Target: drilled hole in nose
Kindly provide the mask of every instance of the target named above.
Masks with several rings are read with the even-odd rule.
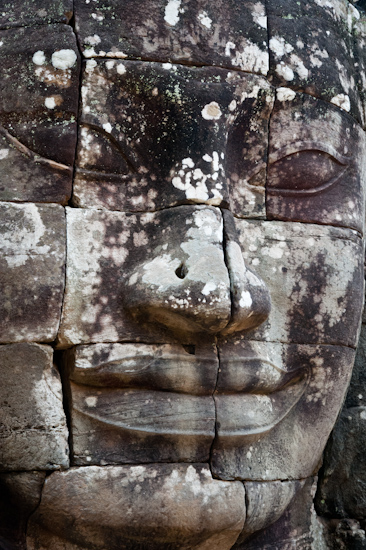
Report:
[[[191,355],[195,355],[196,354],[195,345],[183,345],[183,347],[187,353]]]
[[[182,263],[175,271],[176,276],[181,279],[184,279],[186,276],[188,272],[188,271],[185,265]]]

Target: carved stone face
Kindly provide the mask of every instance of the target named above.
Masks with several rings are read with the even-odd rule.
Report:
[[[362,99],[354,82],[362,77],[362,58],[355,75],[352,30],[359,14],[347,1],[305,3],[272,1],[267,12],[263,2],[217,3],[217,14],[207,2],[161,1],[134,3],[101,2],[75,1],[76,30],[85,60],[81,68],[81,102],[76,126],[78,58],[70,27],[44,26],[39,36],[23,29],[33,80],[50,94],[44,99],[43,114],[32,127],[29,106],[12,105],[13,119],[4,109],[1,158],[8,174],[15,163],[11,190],[3,190],[2,201],[5,261],[2,276],[7,288],[1,305],[5,321],[1,337],[4,360],[7,389],[2,391],[14,409],[20,404],[14,395],[12,371],[28,357],[34,368],[29,377],[30,394],[23,397],[27,407],[35,407],[43,419],[47,444],[22,424],[22,438],[15,435],[3,457],[3,472],[64,469],[47,477],[38,508],[28,524],[28,549],[216,549],[243,548],[243,540],[279,519],[299,489],[308,485],[320,466],[322,452],[341,405],[352,368],[363,304],[363,259],[365,152]],[[70,428],[70,466],[67,457],[66,426],[61,407],[59,378],[49,367],[51,346],[19,343],[55,341],[63,383],[63,397]],[[35,394],[37,367],[46,364]],[[71,182],[74,148],[76,153],[72,195]],[[34,112],[40,92],[29,100]],[[31,451],[23,454],[21,446],[30,441]],[[34,449],[43,445],[49,450],[42,454]],[[9,243],[16,236],[16,255]]]

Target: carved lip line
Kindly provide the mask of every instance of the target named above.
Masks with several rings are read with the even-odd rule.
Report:
[[[98,388],[108,388],[128,391],[133,390],[164,391],[195,396],[212,395],[216,381],[209,382],[206,388],[202,382],[201,374],[207,374],[213,359],[178,353],[156,356],[149,352],[144,355],[135,355],[105,362],[93,367],[76,367],[70,379],[77,385]],[[282,390],[299,382],[306,374],[306,368],[302,367],[289,371],[284,370],[267,359],[255,356],[247,357],[232,358],[227,364],[223,360],[220,365],[212,365],[212,372],[218,366],[221,372],[216,393],[229,394],[251,394],[268,395]]]
[[[280,375],[277,386],[269,385],[265,393],[259,379],[256,393],[252,382],[250,392],[243,388],[226,391],[219,388],[214,394],[202,395],[157,389],[148,388],[97,386],[101,389],[96,392],[96,386],[81,386],[77,383],[79,396],[74,403],[74,411],[97,422],[127,432],[143,435],[163,435],[181,437],[213,437],[215,422],[215,408],[218,437],[223,437],[234,441],[249,436],[258,436],[271,430],[286,417],[302,396],[308,384],[308,369],[302,368],[287,372],[276,366],[276,370]],[[267,360],[261,362],[268,371],[268,365],[275,366]],[[98,372],[105,364],[93,369]],[[156,408],[151,408],[151,403],[157,404]],[[255,363],[258,373],[258,359]],[[93,404],[88,405],[89,398]]]
[[[153,416],[147,403],[145,415],[143,404],[139,409],[137,415],[135,405],[135,393],[139,394],[141,390],[125,392],[124,396],[129,395],[131,399],[131,407],[127,402],[126,407],[118,411],[113,407],[109,407],[109,411],[98,412],[97,407],[89,408],[75,404],[74,409],[78,413],[106,426],[112,426],[119,430],[142,435],[162,435],[182,437],[214,437],[214,427],[216,423],[218,436],[234,440],[246,437],[264,434],[274,428],[279,422],[285,418],[300,399],[304,392],[309,378],[305,376],[301,382],[269,395],[263,395],[243,393],[237,394],[216,394],[212,396],[202,396],[180,395],[178,399],[174,399],[174,394],[170,392],[149,392],[150,398],[153,393],[159,394],[159,404],[162,414]],[[195,410],[196,405],[211,404],[211,399],[215,400],[212,412],[208,409]],[[186,409],[190,408],[189,419],[185,420]],[[217,419],[215,424],[214,408],[216,409]],[[107,391],[107,399],[111,393]],[[118,390],[120,395],[124,390]],[[192,409],[192,398],[194,401]]]

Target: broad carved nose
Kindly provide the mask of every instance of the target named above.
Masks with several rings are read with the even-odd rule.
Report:
[[[123,298],[124,306],[130,314],[139,319],[161,323],[174,332],[187,333],[203,332],[212,334],[230,332],[252,328],[263,321],[268,315],[270,307],[269,294],[263,282],[256,276],[245,268],[239,246],[235,239],[235,228],[233,220],[228,213],[223,215],[220,209],[209,206],[181,206],[147,216],[144,225],[147,245],[143,250],[132,254],[127,262],[123,285]]]

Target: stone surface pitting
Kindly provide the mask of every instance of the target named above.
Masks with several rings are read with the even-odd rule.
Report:
[[[72,175],[77,134],[77,118],[79,87],[79,55],[75,36],[70,26],[62,25],[49,25],[32,28],[28,27],[0,31],[1,56],[0,65],[1,94],[0,109],[0,200],[10,201],[56,202],[66,204],[71,194]]]
[[[178,62],[221,66],[264,75],[268,73],[269,63],[267,40],[267,19],[263,0],[249,1],[239,5],[235,0],[219,1],[214,5],[206,0],[199,0],[193,3],[186,0],[144,0],[137,4],[132,0],[125,0],[122,7],[118,0],[110,0],[107,4],[101,0],[87,3],[83,0],[77,0],[74,4],[77,30],[85,57],[140,58],[165,62]]]
[[[24,343],[0,346],[0,368],[2,383],[0,389],[0,471],[9,471],[52,470],[69,467],[68,448],[68,432],[62,400],[62,391],[60,377],[52,362],[53,356],[52,347],[43,345]]]
[[[82,101],[75,183],[73,201],[76,206],[128,211],[150,211],[186,203],[202,203],[227,206],[230,201],[234,214],[240,217],[265,217],[264,189],[265,185],[268,138],[268,124],[275,92],[264,78],[211,67],[202,68],[179,65],[118,60],[99,60],[91,59],[86,62],[82,80]]]
[[[0,281],[2,290],[0,300],[0,343],[9,343],[19,341],[51,342],[55,339],[60,321],[65,278],[66,226],[64,209],[58,205],[46,205],[31,203],[20,204],[1,202],[0,207],[0,249],[1,253],[0,266]]]
[[[174,547],[183,550],[228,550],[232,547],[243,527],[245,516],[244,484],[237,482],[225,482],[213,479],[207,464],[151,464],[144,466],[104,467],[83,467],[47,477],[40,506],[29,522],[27,536],[28,550],[72,550],[90,548],[97,550],[129,550],[141,548],[152,550],[168,550]]]

